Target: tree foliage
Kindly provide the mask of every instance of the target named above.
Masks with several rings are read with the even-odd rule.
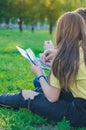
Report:
[[[16,18],[14,19],[21,18],[23,22],[24,21],[25,24],[29,24],[33,25],[34,24],[38,21],[40,21],[42,23],[46,17],[48,23],[50,26],[50,34],[52,31],[52,26],[56,24],[55,23],[58,17],[65,12],[74,10],[79,7],[85,7],[86,3],[86,0],[67,0],[69,1],[65,0],[0,0],[0,19],[5,19],[6,22],[9,22],[9,19]]]

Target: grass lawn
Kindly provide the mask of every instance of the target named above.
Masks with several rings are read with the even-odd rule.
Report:
[[[43,52],[43,44],[45,40],[50,40],[50,39],[54,41],[54,34],[50,35],[49,35],[48,31],[36,31],[33,33],[27,30],[24,30],[22,33],[18,31],[20,30],[4,29],[0,29],[0,94],[9,92],[14,93],[18,92],[22,89],[34,89],[32,82],[35,75],[31,72],[30,65],[28,61],[20,55],[21,54],[17,51],[16,46],[19,46],[25,49],[30,47],[35,53],[38,56],[39,53]],[[38,130],[36,129],[43,130],[66,130],[75,129],[70,127],[69,122],[64,119],[56,125],[54,122],[50,123],[47,119],[44,119],[35,114],[34,114],[29,111],[25,109],[16,110],[3,108],[0,108],[0,130]],[[54,128],[50,128],[48,125],[52,125],[51,124],[55,126]],[[78,130],[86,130],[85,128],[78,128]],[[48,127],[45,128],[44,125],[47,125]]]

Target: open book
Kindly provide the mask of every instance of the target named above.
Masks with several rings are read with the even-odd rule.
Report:
[[[50,68],[44,64],[43,63],[39,57],[36,57],[36,56],[30,48],[29,48],[25,50],[17,46],[16,47],[21,54],[23,56],[35,65],[36,65],[40,64],[42,67],[42,69],[50,70]]]

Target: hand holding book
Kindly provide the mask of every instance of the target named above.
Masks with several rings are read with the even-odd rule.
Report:
[[[21,48],[17,46],[16,47],[21,54],[23,56],[35,65],[39,65],[38,64],[42,66],[42,69],[50,70],[50,68],[43,63],[39,57],[36,57],[32,50],[30,48],[25,50],[24,50]]]

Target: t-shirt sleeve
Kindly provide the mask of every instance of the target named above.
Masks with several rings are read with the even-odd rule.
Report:
[[[58,79],[54,76],[52,72],[51,71],[50,78],[50,85],[52,86],[60,89],[60,85]]]

